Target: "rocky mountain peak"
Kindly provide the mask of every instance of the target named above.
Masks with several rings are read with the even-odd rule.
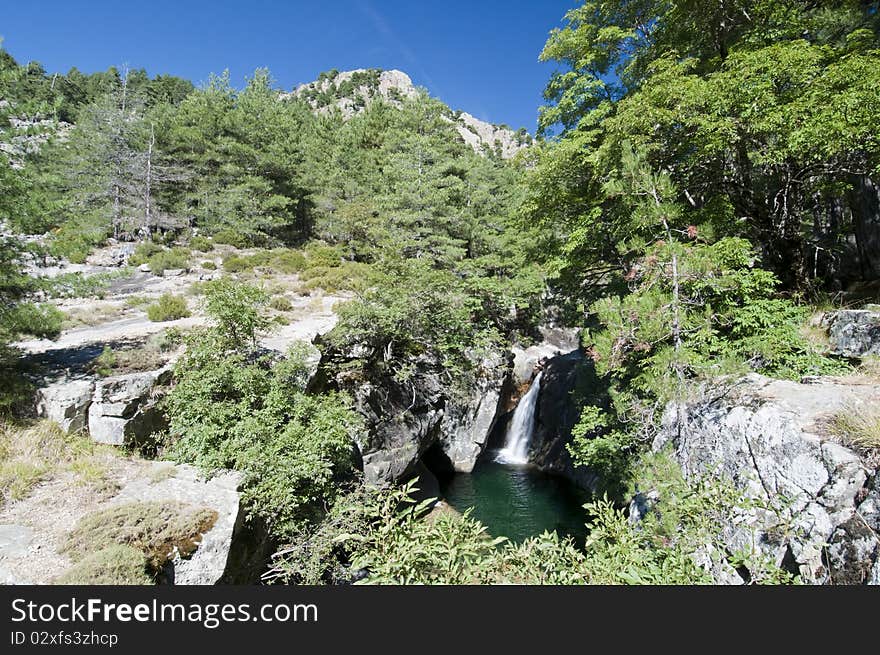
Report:
[[[361,112],[377,98],[398,106],[422,93],[413,83],[409,75],[400,70],[358,69],[344,72],[333,70],[322,73],[315,81],[299,85],[292,92],[281,96],[285,98],[295,97],[305,100],[316,112],[325,113],[338,109],[347,120]],[[506,126],[495,125],[481,120],[466,112],[450,110],[447,119],[454,123],[462,140],[480,154],[495,154],[503,158],[511,158],[518,152],[532,143],[532,137],[523,129],[515,131]]]

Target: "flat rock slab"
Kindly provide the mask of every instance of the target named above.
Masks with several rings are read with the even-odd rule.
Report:
[[[10,556],[22,556],[27,554],[29,545],[33,539],[34,533],[31,528],[24,526],[12,524],[0,525],[0,559]]]

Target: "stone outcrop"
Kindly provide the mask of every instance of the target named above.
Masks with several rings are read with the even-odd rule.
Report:
[[[157,400],[161,387],[170,383],[172,375],[171,366],[167,365],[158,371],[141,372],[109,377],[96,380],[91,379],[57,380],[38,390],[36,398],[36,416],[55,420],[66,432],[78,432],[87,431],[95,442],[116,445],[135,445],[154,432],[165,429],[164,417],[157,407]]]
[[[118,267],[126,264],[135,251],[136,243],[121,243],[114,239],[108,239],[108,246],[97,250],[88,256],[86,263],[92,266],[107,267]]]
[[[462,389],[453,390],[449,385],[449,379],[440,363],[428,355],[412,358],[408,365],[413,372],[409,379],[402,380],[369,364],[352,368],[351,364],[368,362],[373,355],[368,346],[351,347],[346,353],[325,352],[316,383],[317,387],[330,386],[348,391],[355,400],[355,407],[365,420],[368,434],[358,445],[366,482],[373,484],[401,481],[413,475],[426,452],[430,450],[437,456],[438,467],[450,470],[470,471],[485,448],[500,411],[502,392],[508,378],[510,360],[500,353],[484,356],[477,362],[472,380]]]
[[[535,426],[530,451],[530,461],[543,470],[566,477],[586,489],[593,488],[598,480],[589,469],[575,466],[566,447],[571,439],[572,429],[579,419],[579,407],[584,403],[601,404],[601,385],[592,365],[581,350],[575,350],[569,353],[551,358],[543,365],[540,392],[536,406]]]
[[[822,324],[827,328],[832,353],[848,357],[880,356],[880,311],[865,309],[860,310],[842,310],[828,313],[823,317]]]
[[[170,562],[165,571],[166,582],[178,585],[211,585],[223,581],[225,576],[239,573],[227,571],[237,527],[241,525],[240,499],[238,490],[241,483],[241,474],[229,471],[207,478],[197,469],[188,465],[172,465],[165,463],[155,463],[151,465],[156,473],[136,478],[124,486],[110,504],[156,501],[161,502],[176,502],[198,507],[205,507],[217,512],[217,519],[209,531],[204,533],[195,552],[187,559],[177,558]]]
[[[37,391],[36,404],[36,411],[37,415],[54,421],[59,424],[64,431],[71,433],[83,431],[87,425],[89,407],[92,401],[95,386],[95,382],[89,379],[75,380],[68,380],[64,379],[53,382]]]
[[[837,442],[829,433],[828,420],[838,411],[849,411],[860,404],[880,403],[880,388],[869,382],[818,378],[807,384],[771,379],[754,374],[724,388],[716,387],[704,390],[703,398],[679,406],[669,405],[663,417],[663,428],[652,446],[658,451],[668,449],[687,477],[711,475],[730,480],[747,495],[773,508],[749,510],[749,519],[730,526],[723,537],[731,553],[743,548],[756,548],[810,583],[865,582],[877,578],[877,535],[880,530],[876,473],[859,454]]]
[[[493,353],[480,361],[474,380],[466,396],[455,399],[448,403],[440,425],[439,446],[455,472],[468,472],[472,471],[479,456],[483,453],[503,407],[503,391],[509,368],[509,361],[499,353]]]
[[[407,73],[397,70],[357,70],[323,74],[319,80],[297,86],[291,93],[281,94],[281,99],[294,98],[304,99],[315,112],[325,114],[337,109],[345,120],[352,118],[378,99],[395,106],[402,106],[404,101],[418,97],[420,93]],[[515,132],[506,126],[495,125],[479,119],[465,112],[450,112],[444,118],[453,124],[463,142],[470,146],[479,154],[495,153],[506,159],[532,144],[532,137],[523,130]]]
[[[115,457],[105,461],[107,472],[118,485],[118,489],[110,498],[82,499],[88,492],[75,477],[67,474],[46,481],[25,498],[0,509],[0,584],[50,584],[73,565],[63,548],[72,529],[89,514],[118,505],[136,502],[180,503],[192,507],[204,508],[215,511],[218,519],[200,536],[197,549],[187,558],[178,557],[168,562],[159,579],[159,583],[180,585],[243,584],[256,582],[268,558],[269,541],[246,523],[240,500],[241,473],[221,471],[209,478],[195,467],[167,462],[149,462],[120,457]]]
[[[579,330],[553,327],[541,327],[541,332],[543,339],[541,343],[526,348],[516,345],[511,349],[514,357],[512,376],[513,382],[517,386],[526,384],[530,382],[540,364],[556,356],[571,353],[579,348]]]

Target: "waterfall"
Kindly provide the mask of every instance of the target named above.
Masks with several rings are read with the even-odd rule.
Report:
[[[541,372],[535,378],[527,392],[520,400],[516,408],[506,435],[504,446],[498,453],[496,460],[503,463],[516,464],[527,464],[529,448],[534,429],[535,410],[540,390]]]

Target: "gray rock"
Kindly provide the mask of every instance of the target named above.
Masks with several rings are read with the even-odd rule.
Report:
[[[131,243],[125,243],[121,244],[115,243],[107,247],[101,249],[90,255],[87,259],[87,263],[94,266],[109,267],[116,267],[125,265],[134,253],[135,249],[135,244]]]
[[[138,271],[145,273],[149,273],[151,272],[151,268],[149,264],[145,263],[138,266]]]
[[[210,530],[203,535],[196,551],[188,559],[177,558],[172,562],[171,582],[180,585],[211,585],[220,582],[228,573],[227,569],[230,559],[237,527],[241,525],[239,488],[242,474],[227,471],[207,479],[198,469],[188,465],[174,465],[171,474],[156,476],[162,478],[157,480],[149,474],[129,482],[113,500],[113,504],[150,501],[173,501],[211,509],[217,512],[218,518]],[[151,462],[152,471],[164,474],[161,469],[169,467],[169,463]]]
[[[822,323],[828,330],[830,344],[832,353],[848,357],[880,356],[880,312],[865,310],[841,310],[824,315]]]
[[[166,384],[170,381],[171,373],[170,366],[156,371],[129,374],[107,378],[96,383],[94,394],[88,413],[89,434],[94,441],[114,445],[135,445],[154,432],[165,429],[164,415],[157,409],[154,397],[157,387]]]
[[[749,375],[732,388],[705,389],[704,398],[679,406],[670,404],[663,415],[663,428],[652,446],[656,451],[668,449],[687,477],[713,475],[731,480],[750,497],[761,501],[768,509],[749,509],[744,520],[730,526],[723,537],[731,551],[754,547],[780,562],[789,557],[804,580],[814,583],[829,582],[829,572],[823,554],[826,544],[833,543],[831,572],[853,558],[867,558],[860,574],[870,569],[876,556],[857,543],[865,536],[856,524],[857,502],[869,474],[859,455],[831,440],[824,426],[831,415],[855,402],[880,402],[880,390],[872,385],[849,385],[821,379],[810,385]]]
[[[80,432],[85,429],[95,384],[92,380],[60,380],[38,390],[36,397],[36,410],[37,416],[52,420],[59,424],[64,431],[71,433]]]
[[[495,353],[482,359],[473,383],[466,397],[449,402],[440,425],[439,445],[455,472],[472,472],[478,458],[484,450],[503,408],[502,395],[510,364],[508,360],[499,353]]]
[[[165,269],[163,272],[163,277],[178,277],[184,275],[186,271],[183,269]]]
[[[466,388],[453,391],[448,384],[448,376],[438,361],[428,355],[412,358],[409,364],[413,372],[408,379],[402,380],[378,367],[366,366],[368,380],[360,373],[351,374],[345,364],[352,360],[380,356],[370,348],[355,344],[338,351],[325,350],[317,378],[316,388],[326,384],[328,371],[333,375],[330,384],[351,394],[355,401],[355,408],[365,419],[367,434],[357,443],[366,483],[381,484],[406,480],[414,474],[419,463],[429,450],[436,455],[439,469],[470,471],[487,443],[492,428],[497,420],[503,389],[507,379],[510,363],[504,354],[492,354],[484,357],[476,366],[477,372]]]
[[[14,557],[26,555],[28,551],[28,547],[33,538],[33,530],[25,526],[5,524],[0,526],[0,560],[12,556]]]
[[[535,428],[530,449],[530,461],[545,471],[566,477],[585,489],[594,489],[598,480],[592,471],[575,465],[567,449],[573,427],[578,422],[581,403],[600,405],[606,402],[603,398],[604,386],[596,375],[592,362],[586,358],[580,349],[552,358],[543,367],[540,391],[536,407]],[[580,398],[574,398],[580,391]]]
[[[539,344],[525,348],[514,346],[511,350],[514,356],[513,369],[513,381],[515,385],[525,385],[533,378],[536,369],[540,363],[554,357],[572,352],[579,348],[579,329],[570,329],[545,327],[540,329],[545,339]]]

